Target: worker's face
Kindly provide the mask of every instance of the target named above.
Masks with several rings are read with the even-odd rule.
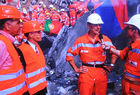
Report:
[[[17,36],[19,34],[21,26],[20,21],[19,19],[14,19],[11,21],[7,21],[6,24],[6,28],[9,32],[9,34],[11,34],[13,36]]]
[[[135,29],[132,29],[135,27],[131,25],[128,25],[126,30],[127,32],[126,36],[129,38],[133,38],[134,37]]]
[[[100,31],[101,27],[100,24],[90,24],[88,25],[90,32],[91,32],[96,35],[98,35]]]
[[[31,40],[37,42],[41,41],[42,39],[41,35],[42,35],[41,31],[37,31],[29,33],[30,37]]]

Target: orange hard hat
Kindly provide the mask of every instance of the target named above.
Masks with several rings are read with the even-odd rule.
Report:
[[[13,18],[21,18],[21,16],[20,11],[16,8],[12,6],[6,5],[0,5],[0,19]]]
[[[26,33],[38,31],[42,31],[43,29],[41,25],[36,21],[28,21],[23,23],[23,28],[22,29],[23,33]]]

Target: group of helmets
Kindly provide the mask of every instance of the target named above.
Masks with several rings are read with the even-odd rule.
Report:
[[[1,5],[0,8],[0,19],[13,18],[19,18],[20,20],[21,16],[20,11],[14,7],[13,6],[5,5]],[[93,24],[104,24],[104,23],[99,14],[95,13],[91,14],[87,19],[87,22]],[[140,14],[137,14],[133,16],[133,18],[132,16],[128,22],[125,22],[125,24],[133,25],[137,27],[139,30],[140,28]],[[63,12],[63,9],[62,10]]]
[[[91,14],[87,19],[87,22],[93,24],[104,24],[104,23],[99,14],[95,13]],[[137,15],[132,16],[128,22],[124,22],[124,24],[132,25],[136,26],[140,31],[140,14],[135,14]]]

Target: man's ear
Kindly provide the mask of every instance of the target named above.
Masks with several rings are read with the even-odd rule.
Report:
[[[87,25],[87,26],[89,30],[91,26],[88,24]]]
[[[10,31],[11,29],[11,22],[10,21],[6,21],[4,24],[4,26],[5,30]]]
[[[28,33],[30,34],[27,36],[32,37],[32,33]]]
[[[32,32],[29,33],[29,38],[32,38],[34,36]]]
[[[132,33],[138,33],[137,29],[136,29],[132,31],[134,32]]]

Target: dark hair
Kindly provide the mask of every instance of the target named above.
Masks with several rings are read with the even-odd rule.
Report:
[[[140,29],[133,25],[132,24],[132,28],[130,29],[134,30],[138,30],[138,34],[140,35]],[[126,29],[126,31],[131,28],[128,27],[128,26],[124,29]]]
[[[138,29],[138,33],[140,36],[140,28],[139,30],[136,26],[137,31]]]
[[[92,25],[92,23],[87,22],[88,25]]]
[[[26,33],[24,34],[28,39],[29,34],[30,33]]]
[[[4,27],[5,22],[9,21],[7,20],[12,20],[10,21],[14,20],[11,18],[7,18],[9,19],[0,19],[0,29],[1,31]]]
[[[133,25],[132,26],[132,30],[138,30],[138,34],[140,35],[140,29]]]

